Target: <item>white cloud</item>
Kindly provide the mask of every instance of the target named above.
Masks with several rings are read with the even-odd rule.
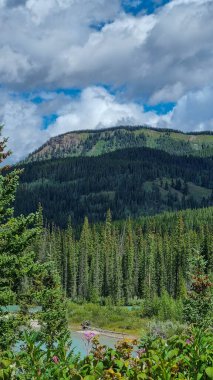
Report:
[[[160,117],[153,112],[144,112],[143,107],[132,102],[128,103],[124,103],[120,101],[114,96],[108,93],[104,88],[96,87],[92,87],[84,90],[81,96],[77,101],[73,101],[58,111],[58,117],[55,123],[48,128],[49,133],[52,136],[74,130],[93,129],[104,127],[110,127],[122,125],[135,125],[150,124],[154,126],[158,125],[158,124],[163,117]]]
[[[53,93],[41,93],[40,96],[44,101],[39,104],[34,104],[31,99],[21,99],[14,93],[8,94],[2,91],[0,99],[0,120],[5,126],[3,130],[5,136],[9,137],[8,147],[14,152],[12,158],[15,163],[37,148],[50,137],[70,131],[88,129],[93,129],[105,127],[111,127],[123,125],[137,125],[148,124],[154,126],[167,125],[168,115],[164,116],[159,116],[153,112],[144,112],[143,106],[132,102],[124,102],[117,96],[111,94],[105,89],[101,87],[91,87],[82,91],[81,95],[77,99],[61,94]],[[47,129],[43,129],[43,116],[52,114],[53,112],[57,115],[55,123],[51,124]]]
[[[2,46],[0,49],[0,77],[2,76],[4,79],[4,81],[21,83],[25,77],[25,73],[28,71],[33,71],[34,69],[34,65],[27,56],[15,51],[9,46],[8,45],[6,46]]]
[[[121,124],[149,124],[155,126],[167,126],[183,130],[197,130],[212,129],[212,108],[213,91],[209,84],[213,84],[213,22],[213,0],[173,0],[150,16],[142,14],[135,16],[125,14],[121,8],[119,0],[0,0],[0,22],[1,26],[0,43],[0,82],[5,90],[0,92],[0,118],[5,124],[5,134],[10,137],[10,146],[15,152],[14,160],[18,160],[40,145],[50,136],[76,129],[93,129],[102,126],[115,126]],[[178,103],[173,112],[165,116],[159,116],[152,112],[147,113],[137,101],[141,100],[155,104],[174,101]],[[54,90],[61,87],[70,88],[75,87],[83,89],[79,98],[74,99],[67,95],[59,94]],[[46,131],[42,130],[42,117],[52,113],[57,115],[56,121]],[[45,100],[40,104],[34,104],[32,99],[35,92]],[[19,92],[32,91],[32,98],[25,99],[18,96]],[[102,87],[106,84],[114,89],[116,95],[112,95]],[[122,87],[122,96],[118,91]]]
[[[3,135],[9,138],[8,143],[8,148],[13,151],[11,158],[11,162],[17,162],[35,149],[39,147],[43,142],[45,142],[49,135],[46,130],[42,130],[42,119],[39,113],[36,105],[30,102],[20,99],[16,97],[12,94],[11,95],[1,92],[0,103],[0,121],[4,126],[3,131]]]
[[[181,98],[178,102],[172,114],[171,121],[171,127],[177,129],[184,131],[206,131],[208,130],[213,131],[213,87],[207,87],[202,90],[195,92],[191,92]]]
[[[58,87],[65,87],[69,88],[74,86],[83,88],[100,84],[109,84],[114,87],[125,86],[128,97],[142,98],[153,103],[165,101],[176,101],[187,92],[201,89],[213,81],[213,36],[213,0],[174,0],[162,7],[153,15],[145,15],[133,16],[125,14],[121,9],[119,0],[111,2],[104,0],[17,0],[12,1],[20,6],[3,6],[0,15],[1,28],[0,47],[6,49],[5,56],[5,63],[9,61],[0,72],[0,81],[11,88],[34,89],[38,88],[51,89]],[[106,23],[99,31],[94,29],[90,25]]]
[[[110,94],[104,87],[89,87],[84,89],[79,97],[73,98],[70,96],[54,92],[42,93],[38,94],[43,100],[39,105],[32,102],[33,97],[26,99],[21,99],[14,93],[9,94],[2,91],[0,95],[0,120],[5,124],[4,135],[9,137],[9,147],[14,153],[12,159],[15,163],[37,148],[49,138],[56,135],[76,130],[90,129],[91,130],[106,127],[111,127],[123,125],[149,125],[153,127],[158,127],[171,128],[186,131],[198,131],[213,130],[213,87],[207,87],[202,90],[186,93],[177,103],[174,110],[164,115],[158,115],[153,111],[145,112],[143,106],[131,101],[124,101],[121,96]],[[56,114],[56,121],[49,126],[48,129],[43,129],[43,117],[54,113]]]

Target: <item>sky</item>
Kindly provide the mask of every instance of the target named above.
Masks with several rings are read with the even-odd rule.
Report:
[[[13,151],[13,162],[21,160],[51,137],[68,131],[127,125],[148,125],[152,127],[171,128],[184,131],[198,131],[213,130],[213,0],[0,0],[0,123],[4,125],[3,134],[9,137],[8,145]]]

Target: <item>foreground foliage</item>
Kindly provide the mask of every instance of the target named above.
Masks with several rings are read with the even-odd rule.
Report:
[[[14,218],[13,205],[20,172],[16,170],[4,176],[0,173],[0,379],[8,380],[67,379],[79,380],[112,379],[186,379],[204,380],[213,378],[213,335],[211,329],[204,329],[209,323],[210,319],[197,318],[200,311],[208,314],[211,309],[210,279],[205,266],[199,268],[195,267],[195,274],[191,283],[191,296],[185,304],[185,313],[193,311],[190,323],[199,326],[179,335],[166,338],[163,333],[151,334],[139,342],[130,340],[120,341],[114,350],[100,345],[92,332],[85,333],[87,344],[87,355],[83,360],[72,352],[67,327],[65,298],[61,288],[64,287],[66,295],[77,295],[83,300],[92,297],[100,302],[103,294],[103,302],[116,303],[120,300],[126,303],[136,295],[141,294],[149,301],[147,311],[156,303],[158,313],[166,319],[169,311],[172,316],[176,305],[182,305],[180,298],[186,294],[187,264],[190,258],[190,248],[192,244],[200,246],[202,252],[201,265],[204,256],[208,264],[209,273],[212,266],[211,246],[213,240],[208,238],[208,225],[197,230],[198,235],[190,234],[186,236],[187,229],[180,213],[177,232],[174,236],[175,255],[171,257],[171,252],[169,243],[171,231],[161,231],[158,238],[156,228],[153,232],[144,222],[144,229],[138,229],[134,237],[130,220],[122,232],[112,226],[110,212],[108,212],[105,226],[98,226],[97,230],[91,229],[86,218],[78,243],[74,239],[70,224],[65,234],[56,231],[42,230],[42,216],[41,211],[26,217]],[[9,154],[4,152],[6,141],[0,142],[0,164]],[[212,210],[208,213],[204,215],[212,217]],[[169,259],[169,266],[165,265],[165,259]],[[32,314],[32,306],[38,306]],[[175,297],[177,301],[172,301],[171,296]],[[165,255],[162,251],[167,247]],[[11,311],[11,306],[16,309]]]
[[[14,210],[13,205],[21,171],[16,169],[6,174],[4,173],[5,167],[0,167],[0,355],[4,350],[12,349],[17,341],[22,340],[25,329],[32,330],[35,326],[39,324],[41,331],[41,336],[47,347],[52,347],[57,339],[61,338],[66,333],[67,325],[65,315],[65,306],[64,297],[61,290],[60,278],[55,265],[51,258],[43,257],[41,249],[42,242],[41,237],[41,232],[43,227],[41,210],[34,214],[25,216],[14,217]],[[6,144],[7,140],[1,137],[1,125],[0,127],[0,165],[11,153],[6,151]],[[33,307],[36,308],[36,312],[32,312]]]
[[[211,331],[199,329],[193,329],[184,333],[180,336],[174,336],[166,340],[160,337],[155,338],[148,336],[139,342],[127,339],[118,343],[115,349],[110,349],[105,346],[100,345],[97,338],[91,337],[87,334],[91,348],[89,354],[83,360],[75,356],[70,349],[70,342],[65,339],[60,341],[55,349],[50,349],[44,350],[41,342],[36,344],[38,337],[36,334],[25,336],[25,342],[21,351],[15,355],[9,351],[1,358],[0,367],[1,365],[0,378],[5,379],[27,380],[38,379],[42,380],[53,379],[93,380],[98,379],[157,379],[166,380],[175,379],[196,380],[213,379],[213,335]]]

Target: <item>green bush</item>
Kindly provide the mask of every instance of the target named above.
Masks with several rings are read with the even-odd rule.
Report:
[[[139,344],[135,341],[128,339],[118,342],[116,349],[110,349],[105,346],[100,345],[96,338],[91,338],[91,343],[92,347],[87,357],[81,360],[70,351],[70,342],[66,338],[59,341],[55,348],[44,350],[42,343],[38,341],[36,334],[26,335],[22,351],[15,354],[10,352],[5,353],[1,358],[0,363],[0,378],[4,379],[19,380],[30,380],[34,379],[47,380],[66,380],[70,379],[74,380],[127,379],[133,380],[142,379],[152,380],[150,379],[169,380],[177,379],[194,380],[204,380],[213,379],[213,335],[211,331],[200,329],[192,329],[180,335],[175,335],[168,339],[164,339],[160,337],[154,337],[150,335],[142,339]]]
[[[145,300],[143,309],[142,310],[142,317],[155,317],[162,321],[168,321],[166,320],[177,321],[181,321],[182,319],[183,307],[182,301],[180,299],[176,300],[172,297],[166,292],[165,291],[161,297],[154,296],[152,299]]]

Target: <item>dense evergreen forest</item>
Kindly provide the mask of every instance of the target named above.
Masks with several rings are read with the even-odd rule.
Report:
[[[165,291],[175,298],[182,298],[186,293],[190,258],[194,256],[196,251],[200,252],[208,264],[208,272],[211,273],[213,266],[213,207],[196,210],[188,210],[175,213],[166,213],[153,217],[144,217],[133,221],[129,219],[121,222],[112,222],[110,210],[108,211],[105,223],[89,225],[87,217],[80,232],[72,228],[70,222],[66,230],[53,227],[44,231],[42,241],[40,256],[53,257],[61,277],[62,284],[67,296],[76,301],[104,302],[108,298],[115,304],[127,304],[135,298],[151,299],[155,295],[161,296]]]
[[[159,149],[174,155],[192,155],[206,157],[213,155],[213,135],[211,132],[189,133],[188,134],[175,130],[170,129],[152,128],[145,126],[123,126],[106,129],[77,131],[66,133],[52,138],[42,146],[26,158],[25,162],[32,162],[40,160],[44,160],[54,158],[88,156],[95,156],[115,151],[119,149],[145,147]]]
[[[211,280],[213,261],[213,207],[149,216],[134,220],[128,218],[123,221],[112,222],[111,211],[107,211],[105,223],[90,224],[86,216],[82,228],[72,227],[70,219],[67,228],[63,230],[53,225],[45,228],[41,208],[35,213],[25,216],[14,217],[13,204],[21,170],[6,171],[0,168],[0,378],[7,380],[56,379],[81,379],[87,380],[110,379],[157,379],[168,380],[184,378],[210,380],[213,374],[212,319],[212,284]],[[131,337],[118,341],[112,349],[100,343],[95,331],[81,331],[86,350],[83,359],[74,353],[67,319],[73,304],[71,300],[75,301],[88,311],[88,300],[94,312],[100,316],[107,312],[115,320],[119,319],[121,313],[131,321],[147,321],[147,326],[141,338]],[[10,153],[5,150],[6,138],[0,141],[0,164]],[[152,322],[148,317],[163,316],[164,325],[151,326]],[[204,178],[211,161],[202,161]],[[140,302],[139,310],[122,306]],[[172,185],[182,189],[182,180],[176,181],[172,178]],[[186,168],[190,172],[190,160],[185,162]],[[129,163],[124,170],[133,168]],[[201,170],[198,164],[198,174]],[[82,315],[78,322],[82,322]]]
[[[41,162],[30,163],[24,166],[24,172],[21,176],[21,183],[17,193],[15,206],[16,214],[27,213],[37,210],[38,204],[42,204],[45,219],[62,227],[66,226],[69,216],[74,223],[82,223],[86,215],[92,222],[104,220],[107,209],[111,209],[114,220],[130,217],[138,217],[142,215],[153,215],[160,212],[190,208],[205,207],[213,204],[212,190],[213,186],[213,162],[211,158],[203,158],[171,155],[159,150],[147,148],[132,148],[117,151],[96,157],[83,157],[60,159],[54,159]]]

